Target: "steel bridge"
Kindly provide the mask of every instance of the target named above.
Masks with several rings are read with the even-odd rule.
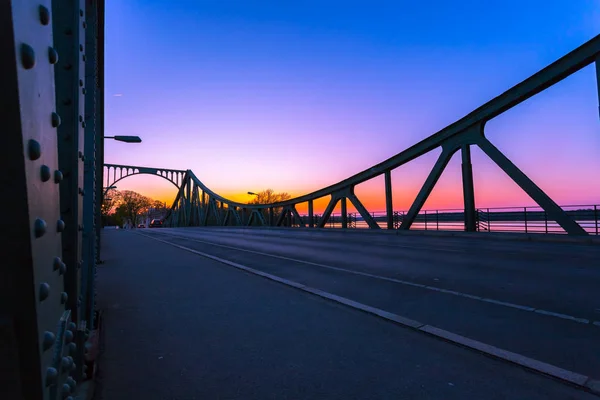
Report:
[[[1,358],[0,399],[71,399],[94,372],[94,357],[89,350],[97,341],[98,324],[95,294],[96,268],[100,258],[100,200],[103,196],[103,182],[108,187],[132,175],[149,174],[165,178],[177,188],[177,195],[166,220],[167,226],[178,227],[228,225],[324,228],[330,220],[337,203],[341,205],[340,225],[343,230],[350,225],[347,209],[349,201],[370,229],[381,229],[374,215],[364,206],[354,190],[357,185],[382,175],[385,179],[386,206],[384,228],[407,230],[414,225],[424,204],[452,156],[461,152],[465,231],[477,231],[478,218],[475,205],[470,146],[477,146],[538,204],[545,215],[570,236],[577,237],[590,235],[573,216],[561,208],[486,137],[485,126],[487,122],[592,63],[596,64],[597,82],[600,89],[600,35],[592,39],[454,123],[385,161],[335,184],[293,199],[273,204],[244,204],[227,199],[211,190],[190,170],[104,164],[104,0],[8,0],[0,3],[0,40],[5,68],[2,77],[2,117],[7,155],[3,180],[4,210],[9,210],[9,222],[3,232],[5,255],[0,280],[0,338]],[[441,153],[407,212],[398,220],[393,211],[391,173],[395,169],[437,148]],[[326,197],[330,200],[322,215],[315,215],[313,201]],[[307,203],[308,215],[300,216],[297,206]]]

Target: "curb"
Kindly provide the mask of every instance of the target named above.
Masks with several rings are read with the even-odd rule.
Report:
[[[140,235],[172,246],[233,267],[306,292],[376,316],[400,325],[476,351],[485,355],[511,363],[550,377],[592,393],[600,395],[600,380],[596,380],[584,375],[571,371],[481,342],[417,321],[374,307],[369,306],[337,295],[306,286],[302,284],[264,272],[205,253],[144,234],[138,233]]]

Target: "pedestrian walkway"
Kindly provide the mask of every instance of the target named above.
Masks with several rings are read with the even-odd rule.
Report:
[[[96,400],[138,399],[157,400],[227,399],[585,399],[597,397],[509,364],[489,358],[475,352],[401,327],[364,313],[227,266],[126,230],[106,230],[103,234],[103,263],[98,272],[98,307],[104,313],[102,347]]]

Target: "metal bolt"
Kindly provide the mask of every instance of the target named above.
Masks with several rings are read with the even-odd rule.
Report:
[[[58,113],[54,112],[53,112],[51,116],[51,125],[54,127],[58,127],[61,123],[61,119]]]
[[[32,160],[36,160],[40,158],[41,154],[41,147],[40,143],[35,140],[31,139],[30,139],[28,143],[28,148],[29,158]]]
[[[25,69],[30,69],[34,67],[35,65],[35,53],[32,47],[26,44],[22,44],[21,47],[21,61]]]
[[[57,183],[61,182],[63,178],[63,175],[61,171],[59,170],[55,170],[54,175],[54,182]]]
[[[85,62],[86,60],[86,56],[84,55],[82,55],[82,61]]]
[[[49,331],[45,331],[44,334],[42,345],[43,350],[45,351],[51,348],[55,342],[56,339],[55,334]]]
[[[70,386],[72,390],[74,390],[76,386],[76,382],[74,378],[73,380],[73,377],[68,377],[65,382]]]
[[[79,82],[80,87],[83,87],[84,83],[83,80],[80,79]]]
[[[64,332],[64,337],[65,343],[70,343],[73,341],[74,335],[72,331],[68,330]]]
[[[87,92],[85,88],[82,89],[82,94],[84,94],[84,96]],[[84,125],[83,126],[85,127],[85,122],[83,123]]]
[[[83,52],[84,48],[83,49],[83,45],[79,44],[81,45],[79,47],[81,52]]]
[[[39,293],[39,300],[42,301],[46,299],[49,295],[50,291],[50,287],[49,284],[44,282],[40,284]]]
[[[50,386],[50,385],[55,383],[58,376],[58,372],[55,368],[51,367],[46,370],[46,382],[45,380],[46,386]]]
[[[68,325],[68,330],[71,331],[75,331],[77,328],[77,324],[76,326],[75,322],[70,322]]]
[[[79,122],[82,122],[83,120],[83,118],[80,114],[79,116]],[[81,151],[80,153],[79,151],[79,157],[83,156],[82,155]]]
[[[86,127],[86,123],[84,122],[81,123],[81,124],[84,129]],[[85,94],[85,89],[83,89],[83,93]],[[82,159],[83,161],[83,158]]]
[[[83,17],[84,13],[82,9],[80,9],[80,16]]]
[[[75,343],[70,343],[69,342],[68,347],[69,354],[74,355],[76,354],[77,347]]]
[[[67,268],[65,263],[61,263],[60,267],[59,268],[59,274],[62,275],[66,273]]]
[[[56,50],[54,48],[50,47],[49,48],[48,52],[49,60],[50,64],[56,64],[58,60],[58,54]]]
[[[49,180],[51,176],[50,168],[46,165],[42,165],[40,169],[40,176],[42,181],[45,182]]]
[[[84,23],[83,21],[82,26],[85,30],[86,29],[87,25],[85,21]]]
[[[61,295],[61,304],[66,304],[68,300],[68,294],[66,292],[62,292]]]
[[[34,233],[36,238],[38,238],[44,235],[46,231],[47,226],[45,221],[39,218],[35,220],[34,225]]]
[[[66,383],[62,385],[62,389],[63,397],[64,399],[69,393],[70,395],[71,390],[71,386],[68,384]]]
[[[62,368],[65,370],[70,370],[73,364],[73,358],[69,356],[65,357],[63,357],[61,361]]]
[[[63,232],[65,228],[65,222],[63,220],[59,219],[57,222],[57,232]]]
[[[53,270],[55,271],[59,269],[62,263],[62,261],[60,257],[55,257],[53,263]]]
[[[48,25],[50,20],[50,14],[48,8],[42,5],[40,5],[39,8],[39,13],[40,21],[42,25]]]

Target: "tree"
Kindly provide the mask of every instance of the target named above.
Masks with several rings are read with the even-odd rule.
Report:
[[[251,204],[269,204],[282,201],[289,200],[292,196],[285,192],[279,193],[275,193],[273,189],[267,189],[256,194],[254,199],[248,203]],[[282,211],[282,207],[273,207],[273,213],[276,220],[279,216]],[[264,218],[268,218],[267,210],[263,210],[262,213]]]
[[[275,193],[273,189],[267,189],[256,194],[255,198],[248,204],[269,204],[282,201],[289,200],[292,196],[285,192],[279,193]]]
[[[126,190],[121,192],[121,202],[116,211],[118,217],[121,216],[129,220],[135,226],[138,216],[146,212],[148,208],[152,203],[151,199],[136,192]]]
[[[102,199],[101,210],[101,215],[105,220],[109,215],[113,213],[120,203],[121,201],[121,194],[118,190],[114,189],[109,189],[104,195]]]

